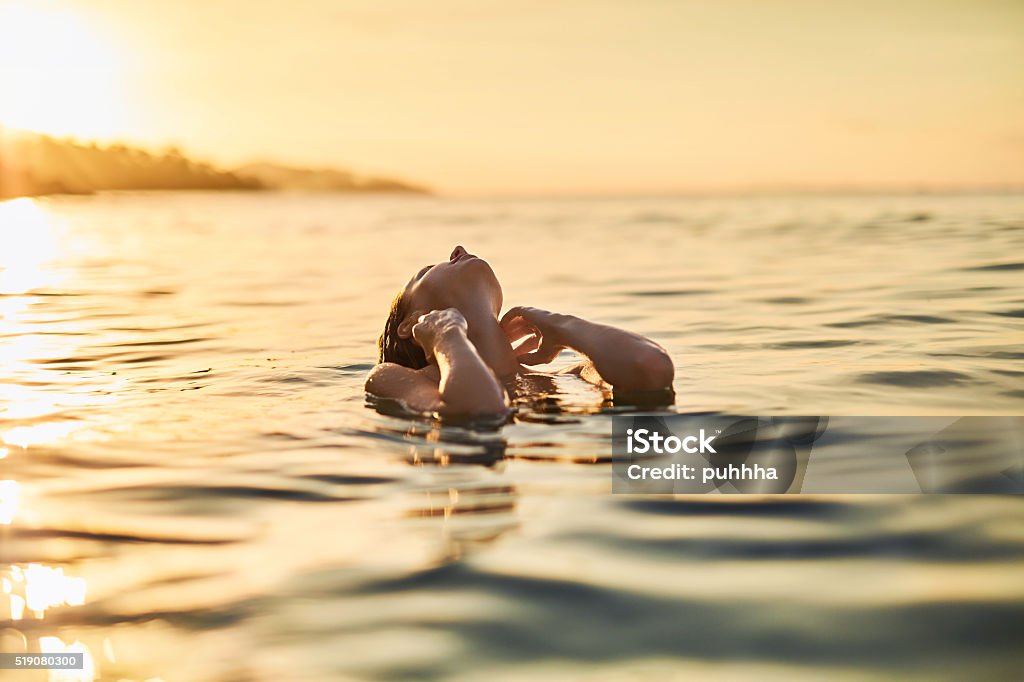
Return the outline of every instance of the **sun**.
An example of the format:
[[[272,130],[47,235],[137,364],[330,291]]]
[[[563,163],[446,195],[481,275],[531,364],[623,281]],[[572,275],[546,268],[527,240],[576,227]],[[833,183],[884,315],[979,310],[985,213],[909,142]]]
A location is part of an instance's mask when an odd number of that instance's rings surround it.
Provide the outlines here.
[[[85,18],[69,10],[29,0],[14,2],[0,0],[0,125],[55,135],[98,138],[115,136],[120,128],[122,110],[118,74],[120,62],[114,50]]]

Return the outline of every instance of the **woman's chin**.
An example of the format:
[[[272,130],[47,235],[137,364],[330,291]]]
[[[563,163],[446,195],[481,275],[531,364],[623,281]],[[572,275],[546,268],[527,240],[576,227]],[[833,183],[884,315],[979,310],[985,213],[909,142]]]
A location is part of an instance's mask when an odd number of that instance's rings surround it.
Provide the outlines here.
[[[460,261],[459,266],[467,272],[471,272],[474,276],[483,277],[497,281],[496,275],[488,262],[481,258],[474,256]]]

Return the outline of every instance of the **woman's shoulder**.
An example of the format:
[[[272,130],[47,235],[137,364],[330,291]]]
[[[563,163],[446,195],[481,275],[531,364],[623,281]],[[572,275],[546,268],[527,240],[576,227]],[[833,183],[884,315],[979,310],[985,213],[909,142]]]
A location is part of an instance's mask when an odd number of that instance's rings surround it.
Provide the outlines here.
[[[368,392],[379,395],[384,395],[390,393],[392,388],[403,385],[431,382],[435,385],[439,382],[440,376],[439,370],[436,364],[430,364],[422,368],[417,369],[390,362],[383,362],[374,367],[367,376],[365,387]]]

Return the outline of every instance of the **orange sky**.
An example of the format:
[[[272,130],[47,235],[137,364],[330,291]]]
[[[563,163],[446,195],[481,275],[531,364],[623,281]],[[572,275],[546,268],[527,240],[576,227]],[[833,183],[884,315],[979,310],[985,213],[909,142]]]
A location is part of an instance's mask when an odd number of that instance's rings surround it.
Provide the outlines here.
[[[99,140],[123,139],[148,146],[179,144],[192,153],[227,165],[265,157],[303,164],[332,164],[404,176],[452,193],[650,192],[774,185],[819,186],[970,185],[1024,181],[1024,2],[984,0],[797,0],[492,2],[485,0],[295,0],[288,2],[237,0],[0,0],[0,123]]]

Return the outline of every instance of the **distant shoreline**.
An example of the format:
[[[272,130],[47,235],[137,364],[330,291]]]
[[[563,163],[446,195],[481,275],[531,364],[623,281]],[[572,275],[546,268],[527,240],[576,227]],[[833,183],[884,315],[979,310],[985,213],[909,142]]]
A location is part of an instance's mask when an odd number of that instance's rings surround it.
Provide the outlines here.
[[[381,190],[377,191],[324,191],[262,187],[254,188],[190,188],[136,189],[106,189],[83,192],[58,192],[7,196],[0,194],[0,202],[11,201],[19,199],[43,199],[133,196],[192,195],[227,196],[234,195],[313,197],[321,196],[326,197],[379,198],[396,197],[421,198],[427,199],[440,198],[458,198],[434,193],[416,193]]]
[[[332,167],[307,168],[260,160],[228,171],[189,157],[173,146],[157,153],[121,144],[103,146],[0,127],[0,200],[61,195],[81,196],[113,191],[274,191],[312,194],[383,195],[437,195],[431,187],[401,179],[361,174]],[[909,183],[904,186],[873,187],[860,185],[805,186],[778,184],[718,187],[641,190],[556,190],[444,192],[447,198],[476,200],[634,200],[788,197],[927,196],[995,196],[1024,194],[1024,184],[1003,184],[964,186],[946,186]]]
[[[233,170],[221,170],[206,162],[194,160],[173,147],[157,153],[121,144],[103,146],[0,128],[0,199],[62,195],[87,195],[106,191],[229,190],[262,191],[302,191],[324,193],[369,194],[374,193],[431,194],[427,187],[395,178],[363,175],[336,168],[300,168],[268,162],[255,163]]]
[[[602,194],[566,193],[441,193],[433,191],[420,192],[379,190],[326,190],[267,187],[215,188],[162,188],[102,189],[78,192],[50,192],[30,194],[0,195],[0,202],[21,198],[74,197],[171,193],[249,194],[294,196],[405,197],[433,198],[460,201],[492,201],[497,202],[538,201],[650,201],[740,199],[850,199],[878,197],[909,198],[917,197],[1024,196],[1024,188],[988,188],[919,190],[909,189],[862,190],[820,190],[756,191],[725,190],[709,192],[682,191],[671,193],[606,193]]]

